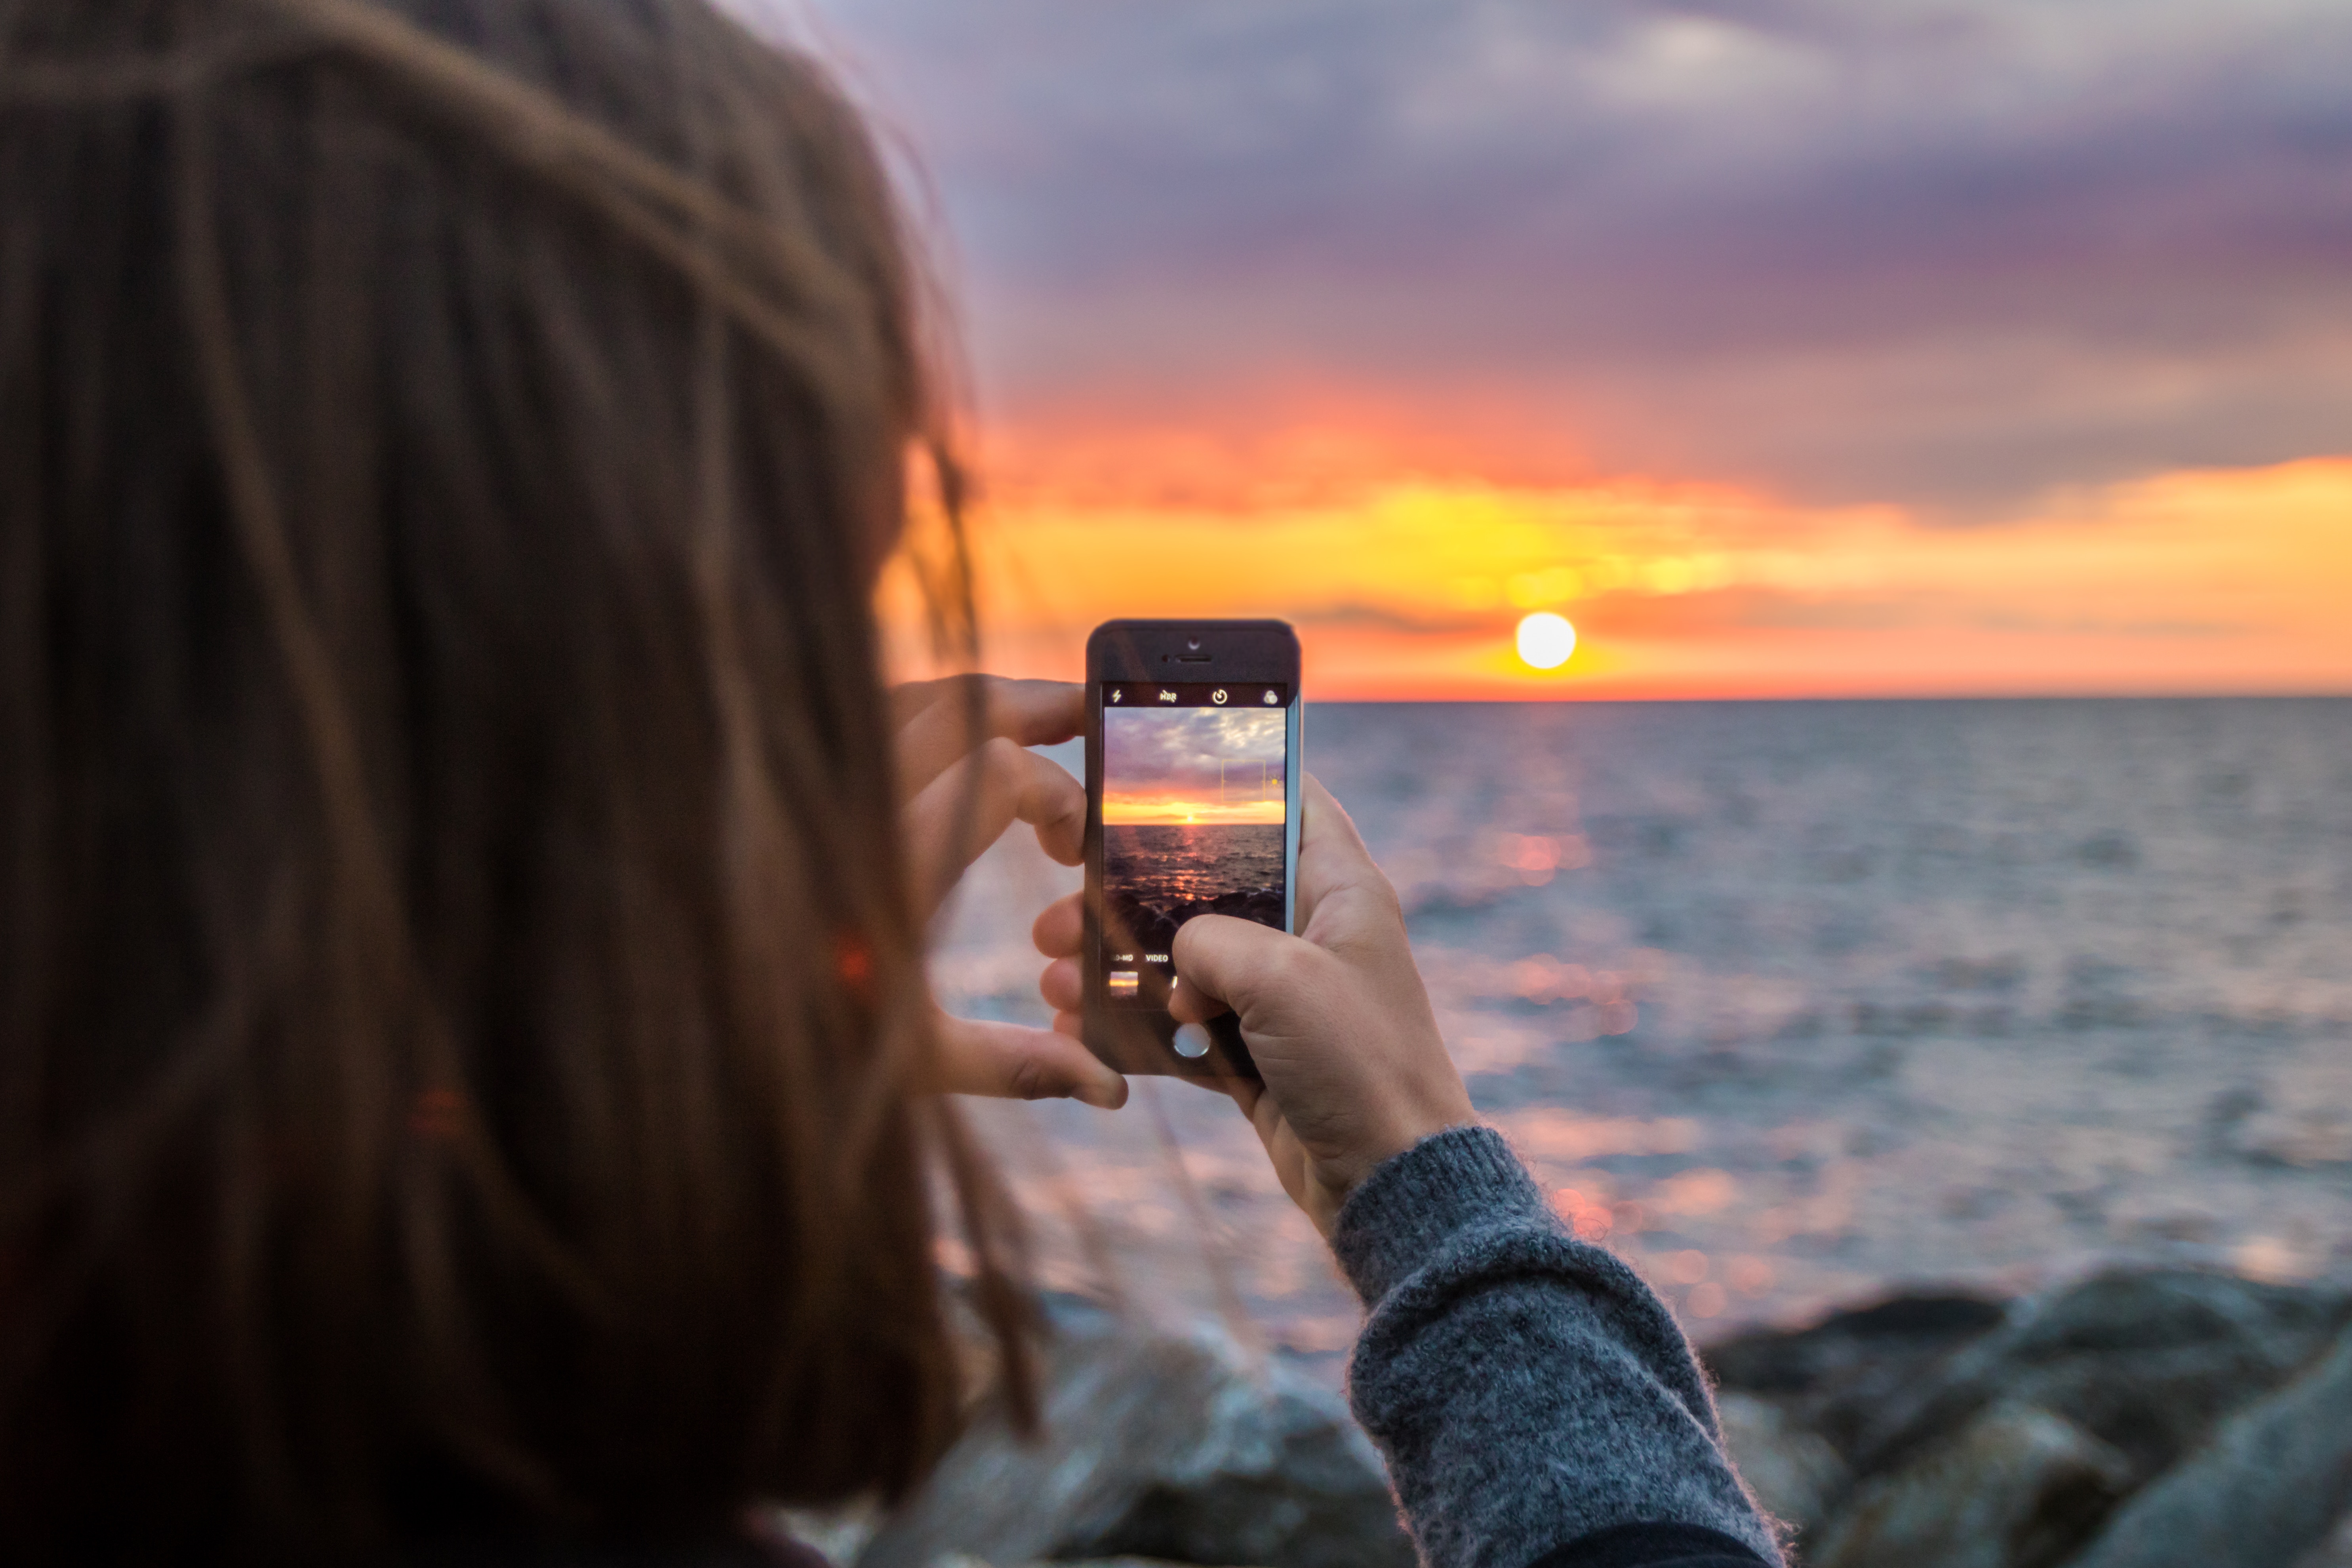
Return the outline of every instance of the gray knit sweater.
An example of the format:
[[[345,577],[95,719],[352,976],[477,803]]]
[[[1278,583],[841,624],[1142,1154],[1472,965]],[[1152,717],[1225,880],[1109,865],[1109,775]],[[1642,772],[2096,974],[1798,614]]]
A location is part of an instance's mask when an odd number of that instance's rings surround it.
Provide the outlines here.
[[[1777,1565],[1777,1542],[1725,1457],[1710,1392],[1691,1349],[1665,1308],[1622,1261],[1568,1232],[1498,1133],[1481,1126],[1439,1133],[1381,1165],[1339,1211],[1333,1242],[1340,1263],[1370,1312],[1349,1369],[1354,1412],[1381,1450],[1424,1562],[1432,1568],[1524,1568],[1539,1561],[1664,1561],[1683,1554],[1581,1557],[1570,1543],[1643,1534],[1622,1527],[1683,1526],[1730,1537]]]

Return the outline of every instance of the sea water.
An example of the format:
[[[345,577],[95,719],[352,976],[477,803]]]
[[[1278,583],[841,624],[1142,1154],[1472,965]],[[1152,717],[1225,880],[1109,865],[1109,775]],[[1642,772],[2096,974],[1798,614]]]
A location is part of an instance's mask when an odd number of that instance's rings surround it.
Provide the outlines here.
[[[1702,1339],[1912,1287],[2020,1290],[2120,1260],[2191,1262],[2282,1279],[2352,1276],[2352,700],[2221,700],[1316,706],[1307,716],[1306,763],[1348,807],[1399,890],[1444,1034],[1480,1110],[1517,1144],[1565,1221],[1626,1256]],[[1151,1312],[1221,1312],[1266,1346],[1334,1369],[1357,1324],[1357,1308],[1229,1101],[1182,1083],[1141,1081],[1128,1110],[983,1105],[976,1114],[1035,1225],[1045,1278]],[[961,1012],[1042,1023],[1028,917],[1078,881],[1016,834],[985,857],[941,924],[935,973],[943,1001]]]
[[[1104,828],[1106,883],[1154,910],[1182,910],[1205,906],[1220,897],[1261,893],[1275,900],[1274,923],[1280,924],[1280,891],[1284,872],[1285,827],[1279,825],[1222,824],[1108,826]]]

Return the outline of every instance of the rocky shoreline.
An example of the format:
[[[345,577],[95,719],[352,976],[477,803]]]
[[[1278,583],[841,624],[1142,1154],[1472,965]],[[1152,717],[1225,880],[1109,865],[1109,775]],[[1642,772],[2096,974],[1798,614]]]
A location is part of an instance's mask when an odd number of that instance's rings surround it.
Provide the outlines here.
[[[1759,1500],[1787,1525],[1794,1560],[1826,1568],[2352,1568],[2352,1294],[2183,1269],[2115,1271],[2011,1302],[1962,1295],[1901,1295],[1796,1331],[1753,1332],[1707,1347],[1728,1444]],[[1247,1564],[1255,1568],[1412,1568],[1375,1456],[1334,1393],[1207,1325],[1180,1333],[1146,1328],[1072,1298],[1055,1298],[1043,1441],[1016,1441],[987,1399],[922,1496],[885,1521],[795,1518],[789,1526],[845,1568],[1005,1568],[1035,1563]]]
[[[2335,1289],[2289,1287],[2190,1270],[2120,1270],[2006,1303],[1954,1296],[1908,1296],[1835,1316],[1802,1332],[1750,1334],[1709,1348],[1728,1439],[1744,1475],[1769,1510],[1794,1527],[1800,1556],[1818,1568],[2203,1568],[2226,1563],[2268,1568],[2352,1562],[2330,1538],[2352,1509],[2352,1302]]]

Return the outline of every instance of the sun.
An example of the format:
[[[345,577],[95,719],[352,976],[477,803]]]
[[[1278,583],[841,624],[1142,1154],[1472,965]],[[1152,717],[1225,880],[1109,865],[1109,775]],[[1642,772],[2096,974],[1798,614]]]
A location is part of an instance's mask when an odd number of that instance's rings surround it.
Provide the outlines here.
[[[1562,616],[1547,611],[1526,616],[1517,627],[1517,648],[1519,658],[1531,668],[1546,670],[1554,669],[1566,663],[1575,649],[1578,636],[1572,625]]]

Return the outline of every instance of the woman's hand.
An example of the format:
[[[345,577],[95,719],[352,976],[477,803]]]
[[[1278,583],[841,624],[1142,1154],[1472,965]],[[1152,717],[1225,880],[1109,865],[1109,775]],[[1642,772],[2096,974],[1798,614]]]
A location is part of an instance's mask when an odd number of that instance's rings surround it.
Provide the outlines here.
[[[918,914],[928,921],[974,859],[1016,820],[1032,825],[1045,851],[1062,865],[1076,865],[1082,858],[1087,809],[1083,787],[1066,771],[1026,748],[1067,741],[1081,731],[1085,716],[1083,688],[1064,683],[965,677],[899,687],[892,692],[905,837]],[[1126,1081],[1068,1034],[1007,1024],[955,1018],[941,1012],[938,1021],[944,1090],[1024,1099],[1071,1097],[1108,1109],[1125,1103]]]
[[[1286,1191],[1328,1237],[1339,1205],[1380,1163],[1433,1133],[1476,1120],[1466,1091],[1445,1049],[1410,950],[1399,901],[1343,809],[1311,776],[1306,782],[1297,891],[1305,923],[1298,937],[1232,917],[1200,915],[1180,928],[1171,954],[1181,980],[1170,1008],[1180,1018],[1197,1023],[1232,1007],[1264,1083],[1238,1082],[1229,1089],[1250,1118]],[[1055,1028],[1076,1034],[1081,1000],[1079,901],[1070,898],[1047,908],[1035,925],[1036,945],[1052,960],[1040,988],[1057,1011]]]

